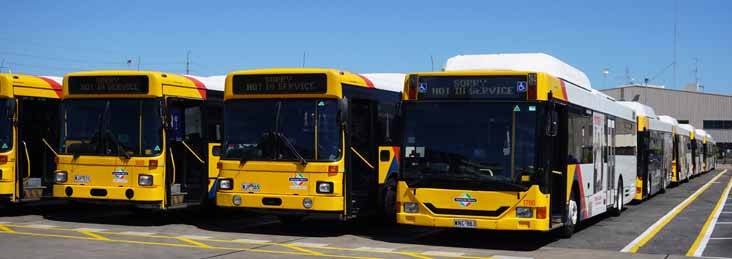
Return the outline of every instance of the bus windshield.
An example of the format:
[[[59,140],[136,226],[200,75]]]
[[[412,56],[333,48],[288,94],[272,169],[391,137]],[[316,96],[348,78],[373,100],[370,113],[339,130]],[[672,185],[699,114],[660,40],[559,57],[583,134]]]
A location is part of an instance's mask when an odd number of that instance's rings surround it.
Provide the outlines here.
[[[521,175],[533,178],[536,172],[537,136],[537,120],[542,111],[539,105],[532,103],[479,102],[408,102],[404,104],[405,120],[403,178],[412,187],[484,190],[526,190],[526,186],[521,184]]]
[[[288,161],[306,160],[302,162],[315,161],[338,161],[341,156],[341,138],[340,129],[337,119],[337,99],[279,99],[277,100],[236,100],[228,101],[225,106],[224,131],[224,152],[221,159],[246,161],[250,160],[267,161],[279,160]]]
[[[157,99],[70,99],[64,101],[62,107],[64,116],[61,140],[61,152],[66,154],[81,155],[130,156],[156,156],[162,152],[162,136],[161,101]]]
[[[0,102],[0,152],[4,152],[12,149],[12,121],[11,119],[13,115],[8,113],[12,111],[8,110],[9,105],[15,105],[15,99],[11,99],[3,99],[3,102]]]

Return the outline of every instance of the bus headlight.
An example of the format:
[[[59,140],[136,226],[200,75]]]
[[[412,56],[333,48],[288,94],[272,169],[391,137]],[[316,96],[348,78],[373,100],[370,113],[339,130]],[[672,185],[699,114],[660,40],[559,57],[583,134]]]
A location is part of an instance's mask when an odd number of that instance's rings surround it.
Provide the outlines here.
[[[144,174],[138,176],[138,185],[143,186],[152,186],[153,184],[153,176],[151,175],[144,175]]]
[[[409,213],[418,213],[419,211],[419,206],[417,203],[409,202],[405,202],[404,205],[404,212]]]
[[[65,171],[57,171],[55,174],[55,182],[60,183],[66,182],[68,178],[68,173]]]
[[[219,189],[224,190],[232,190],[233,188],[233,180],[231,179],[220,179],[219,182]]]
[[[516,210],[516,217],[519,218],[533,218],[533,210],[532,208],[522,207],[517,207]]]
[[[232,203],[236,206],[242,205],[241,204],[242,201],[240,196],[238,195],[234,195],[232,199]]]
[[[308,198],[304,198],[303,201],[303,207],[308,209],[312,208],[313,204],[313,203],[312,199]]]
[[[331,182],[317,182],[317,193],[333,193],[333,183]]]

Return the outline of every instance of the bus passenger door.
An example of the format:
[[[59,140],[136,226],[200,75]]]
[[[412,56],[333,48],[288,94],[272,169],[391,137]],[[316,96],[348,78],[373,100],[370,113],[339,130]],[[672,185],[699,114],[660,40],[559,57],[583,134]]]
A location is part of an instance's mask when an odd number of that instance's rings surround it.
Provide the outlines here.
[[[545,160],[550,164],[546,165],[548,170],[547,174],[550,197],[550,211],[552,224],[560,224],[564,222],[566,210],[567,198],[569,194],[567,192],[567,178],[571,172],[567,172],[568,140],[568,117],[566,107],[561,105],[556,105],[552,111],[552,106],[548,104],[547,109],[546,116],[555,116],[556,128],[556,134],[544,134],[543,151],[541,154],[548,156]],[[551,119],[546,119],[547,123],[551,123]],[[552,115],[552,112],[556,112],[556,114]]]
[[[350,170],[346,172],[350,178],[350,186],[346,188],[350,193],[346,195],[352,209],[346,213],[354,214],[361,210],[366,210],[376,205],[376,199],[377,189],[373,187],[378,185],[378,176],[375,159],[377,148],[374,133],[374,123],[376,107],[372,101],[360,99],[351,99],[349,110],[349,121],[350,147],[347,147],[347,154],[349,154]]]
[[[209,177],[207,164],[206,139],[205,128],[202,121],[202,101],[185,99],[168,98],[167,105],[168,116],[167,139],[166,179],[168,187],[168,201],[166,205],[171,207],[184,206],[190,203],[201,203],[208,196]]]
[[[611,119],[608,119],[607,122],[606,140],[607,146],[605,147],[605,151],[607,163],[607,185],[606,200],[610,202],[606,205],[611,208],[616,202],[614,198],[617,192],[622,191],[615,187],[616,182],[615,163],[615,120]]]
[[[21,200],[37,200],[44,196],[50,196],[55,165],[54,160],[55,153],[50,148],[56,149],[58,138],[57,126],[59,122],[58,109],[59,101],[55,99],[20,97],[18,101],[18,136],[16,157],[18,178],[21,186],[19,196]]]

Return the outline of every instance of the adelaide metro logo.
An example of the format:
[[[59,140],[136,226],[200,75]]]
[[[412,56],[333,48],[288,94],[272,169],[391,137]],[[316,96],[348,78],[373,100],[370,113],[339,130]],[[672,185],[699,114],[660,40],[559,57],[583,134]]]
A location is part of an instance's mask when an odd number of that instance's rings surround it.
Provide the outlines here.
[[[477,202],[477,199],[473,198],[469,193],[465,193],[460,196],[455,198],[454,197],[454,201],[459,203],[462,207],[468,207],[472,204]]]

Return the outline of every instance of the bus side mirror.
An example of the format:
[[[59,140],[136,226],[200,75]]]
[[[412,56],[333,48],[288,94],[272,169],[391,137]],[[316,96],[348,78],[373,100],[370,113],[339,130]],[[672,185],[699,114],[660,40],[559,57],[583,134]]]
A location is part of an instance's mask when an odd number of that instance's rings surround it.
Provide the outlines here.
[[[6,106],[6,117],[10,118],[14,118],[13,117],[16,111],[16,106],[15,99],[7,99],[5,104]]]
[[[338,100],[338,120],[342,128],[343,128],[347,125],[349,109],[348,98],[343,98]]]
[[[552,137],[557,136],[558,132],[558,115],[557,111],[553,110],[549,112],[548,112],[547,116],[546,125],[546,135]]]

